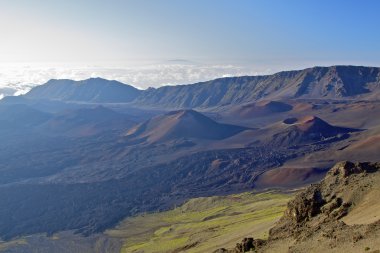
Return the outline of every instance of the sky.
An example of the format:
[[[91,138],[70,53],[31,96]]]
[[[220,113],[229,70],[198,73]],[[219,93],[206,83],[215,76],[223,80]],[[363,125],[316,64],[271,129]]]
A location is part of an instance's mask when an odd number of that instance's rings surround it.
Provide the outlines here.
[[[23,93],[35,84],[41,84],[51,78],[62,78],[83,79],[97,76],[122,81],[141,88],[190,83],[226,76],[268,74],[283,70],[298,69],[320,65],[328,66],[342,64],[380,66],[380,35],[378,31],[380,23],[380,1],[373,0],[173,0],[27,0],[0,0],[0,95],[14,92]]]

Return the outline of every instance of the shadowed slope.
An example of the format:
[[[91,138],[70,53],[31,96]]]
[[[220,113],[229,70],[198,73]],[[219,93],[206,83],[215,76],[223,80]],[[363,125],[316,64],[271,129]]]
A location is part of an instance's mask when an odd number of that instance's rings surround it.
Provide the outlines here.
[[[24,96],[31,99],[46,99],[66,101],[85,102],[110,103],[130,102],[136,98],[140,92],[139,90],[131,86],[116,81],[112,81],[99,78],[92,78],[80,81],[66,80],[67,79],[57,80],[53,79],[42,85],[34,88]]]
[[[101,106],[93,108],[85,108],[73,110],[68,110],[55,115],[41,127],[44,130],[54,134],[61,134],[75,136],[87,136],[97,134],[106,131],[117,130],[121,131],[127,128],[132,127],[135,123],[127,118],[127,116]]]
[[[1,114],[0,123],[0,129],[14,130],[24,128],[31,128],[39,125],[48,120],[51,116],[50,114],[34,109],[26,105],[19,104],[9,105],[2,104],[0,107],[0,116]]]

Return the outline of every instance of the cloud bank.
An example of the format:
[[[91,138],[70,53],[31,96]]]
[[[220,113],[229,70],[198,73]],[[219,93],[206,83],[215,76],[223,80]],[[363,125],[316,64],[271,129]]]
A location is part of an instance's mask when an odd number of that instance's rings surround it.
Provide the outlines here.
[[[145,89],[149,87],[158,87],[166,85],[175,85],[188,84],[223,77],[249,75],[269,74],[273,72],[269,69],[255,69],[247,66],[200,64],[196,64],[182,60],[178,60],[157,64],[148,64],[136,66],[118,66],[84,65],[77,65],[63,64],[58,66],[55,64],[18,64],[1,66],[0,75],[0,96],[17,95],[24,94],[34,86],[44,83],[51,79],[66,79],[81,80],[93,77],[100,77],[113,80],[117,80],[124,83],[129,84],[141,89]]]

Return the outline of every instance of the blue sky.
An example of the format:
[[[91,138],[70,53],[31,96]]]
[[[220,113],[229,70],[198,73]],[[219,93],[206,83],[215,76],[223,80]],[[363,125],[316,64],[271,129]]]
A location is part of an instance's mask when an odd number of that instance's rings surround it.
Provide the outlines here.
[[[49,0],[30,1],[10,0],[0,2],[1,10],[7,13],[2,18],[2,33],[8,37],[8,44],[4,45],[0,42],[3,61],[116,61],[174,59],[202,60],[214,62],[275,61],[310,61],[314,60],[365,62],[371,63],[378,61],[380,54],[380,35],[378,31],[380,23],[380,1],[372,0],[320,0],[316,1],[298,0],[186,0],[127,0],[89,1],[81,0],[63,1]],[[24,55],[18,55],[16,51],[21,51]],[[12,53],[4,54],[5,49]],[[8,31],[4,32],[4,25]]]
[[[187,64],[200,66],[223,65],[239,66],[243,72],[247,69],[264,72],[323,65],[346,64],[380,66],[380,35],[378,31],[380,23],[380,1],[373,0],[234,0],[66,0],[1,0],[0,5],[2,15],[0,15],[0,62],[5,63],[51,63],[55,64],[71,62],[85,64],[99,64],[105,67],[121,64],[138,65],[145,62],[161,64]]]

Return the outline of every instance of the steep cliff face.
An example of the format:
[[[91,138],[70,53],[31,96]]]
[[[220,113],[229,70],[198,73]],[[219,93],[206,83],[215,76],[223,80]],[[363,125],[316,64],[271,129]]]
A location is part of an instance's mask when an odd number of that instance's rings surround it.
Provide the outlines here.
[[[158,106],[176,108],[193,108],[200,107],[204,108],[234,104],[240,104],[252,102],[264,99],[269,100],[291,99],[300,98],[331,99],[348,98],[358,96],[365,98],[379,98],[380,90],[380,69],[373,67],[345,66],[334,66],[330,67],[317,67],[295,71],[287,71],[265,76],[249,76],[226,78],[222,78],[200,83],[188,85],[170,86],[161,87],[156,89],[152,88],[144,91],[139,95],[135,101],[136,104],[146,106]]]

